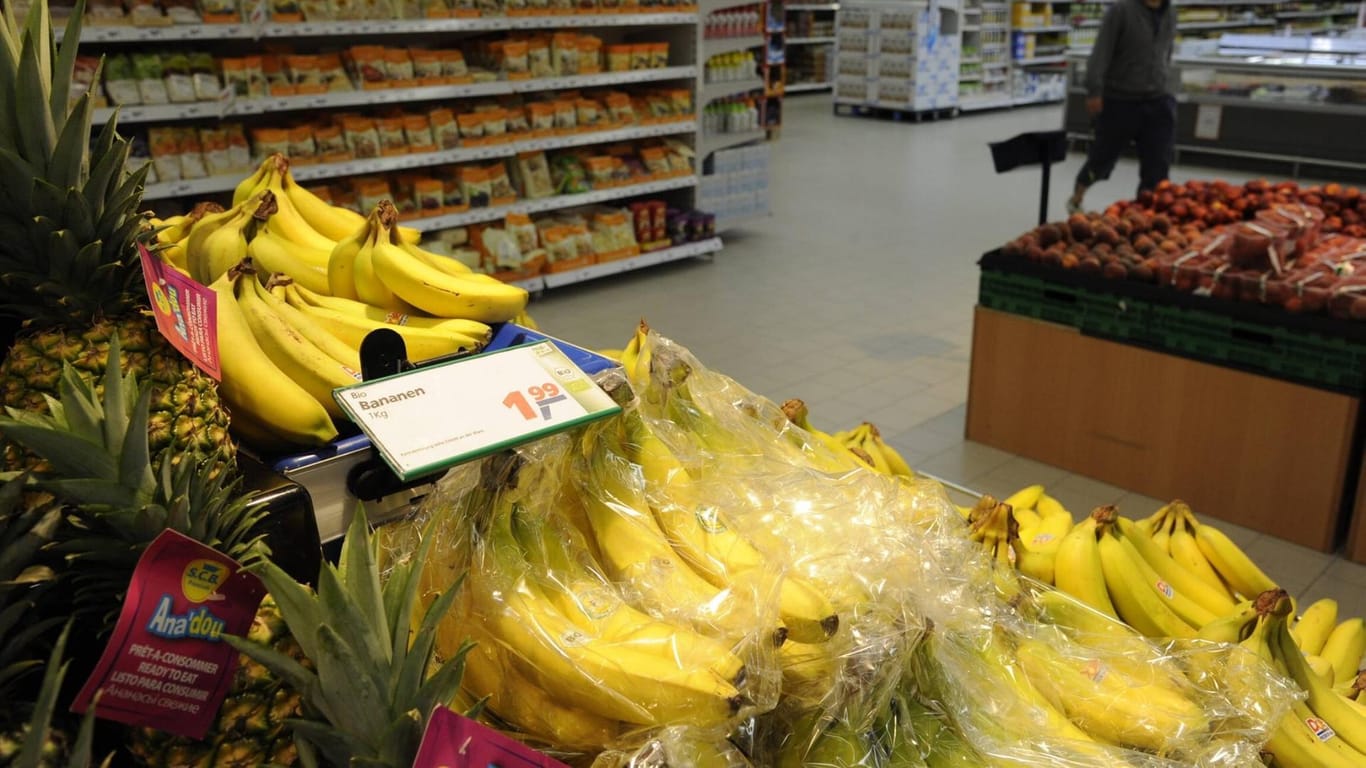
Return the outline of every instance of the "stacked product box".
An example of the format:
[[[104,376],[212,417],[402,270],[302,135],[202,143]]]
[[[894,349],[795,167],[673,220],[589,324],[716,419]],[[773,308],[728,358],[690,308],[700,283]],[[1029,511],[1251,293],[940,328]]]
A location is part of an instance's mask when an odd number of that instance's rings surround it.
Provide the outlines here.
[[[916,111],[945,109],[957,107],[961,41],[959,30],[960,8],[949,4],[858,1],[842,5],[838,19],[835,92],[836,103]]]
[[[741,219],[767,215],[770,209],[769,186],[770,144],[762,143],[753,145],[718,151],[711,156],[711,172],[701,178],[698,208],[716,215],[719,229]]]

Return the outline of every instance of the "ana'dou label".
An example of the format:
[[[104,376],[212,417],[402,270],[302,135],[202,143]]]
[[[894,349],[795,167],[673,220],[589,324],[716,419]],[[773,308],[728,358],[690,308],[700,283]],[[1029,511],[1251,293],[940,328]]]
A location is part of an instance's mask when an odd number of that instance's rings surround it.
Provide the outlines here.
[[[552,342],[547,340],[422,368],[333,391],[334,397],[350,418],[360,426],[386,462],[401,479],[409,480],[465,461],[620,412],[620,407]]]
[[[167,340],[193,363],[216,380],[221,380],[222,376],[217,341],[217,294],[167,265],[140,245],[139,250],[144,281],[158,329]]]
[[[223,634],[246,635],[266,590],[261,581],[228,556],[168,528],[151,543],[138,561],[115,629],[94,671],[73,702],[72,711],[83,714],[100,694],[94,705],[96,716],[134,726],[146,726],[194,739],[201,739],[212,724],[231,683],[238,654],[223,638]]]
[[[499,768],[568,768],[564,764],[488,727],[454,712],[440,705],[433,712],[426,729],[413,768],[483,768],[495,766]]]

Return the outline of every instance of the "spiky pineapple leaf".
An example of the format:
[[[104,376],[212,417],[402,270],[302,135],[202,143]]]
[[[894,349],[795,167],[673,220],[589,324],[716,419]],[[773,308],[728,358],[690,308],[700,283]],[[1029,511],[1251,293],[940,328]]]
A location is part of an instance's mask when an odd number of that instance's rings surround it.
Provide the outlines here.
[[[293,731],[297,742],[302,741],[310,746],[309,752],[313,759],[312,766],[318,766],[317,753],[326,757],[329,765],[347,765],[345,760],[338,761],[337,756],[350,754],[346,736],[324,723],[302,719],[289,719],[285,722]],[[301,762],[304,762],[302,747],[300,753]],[[305,762],[306,767],[310,763]]]
[[[445,661],[437,671],[427,679],[417,697],[416,706],[424,715],[424,721],[439,706],[448,704],[455,696],[459,688],[463,674],[467,656],[474,646],[473,642],[464,640],[454,658]]]
[[[448,611],[458,593],[463,581],[463,577],[433,602],[424,617],[422,625],[412,641],[411,647],[404,647],[402,654],[396,658],[402,661],[396,668],[397,675],[391,684],[393,688],[393,699],[397,701],[422,701],[422,686],[427,679],[427,668],[432,660],[437,626]],[[436,674],[441,675],[455,661],[458,665],[455,679],[458,685],[463,669],[463,654],[469,651],[462,646],[455,659],[446,659],[441,671]],[[402,637],[407,641],[407,632],[401,632]],[[430,712],[428,708],[421,708],[425,712]],[[448,696],[441,703],[448,701]]]
[[[114,133],[107,123],[97,137],[91,156],[96,159],[85,185],[82,190],[88,211],[93,221],[97,221],[103,216],[106,197],[115,189],[125,169],[130,148],[126,141],[122,142],[116,150],[114,146]],[[100,75],[97,69],[96,78]]]
[[[420,748],[425,719],[417,710],[413,709],[401,714],[392,721],[381,738],[381,742],[384,746],[381,756],[374,760],[361,759],[352,763],[357,766],[369,765],[375,768],[387,768],[398,765],[405,765],[404,760],[411,760]]]
[[[248,569],[260,578],[278,605],[282,617],[290,627],[309,627],[308,631],[293,633],[306,658],[315,658],[318,652],[311,628],[320,625],[323,619],[322,613],[314,597],[307,588],[296,581],[275,564],[267,560]]]
[[[332,567],[323,567],[319,573],[317,594],[325,624],[344,634],[343,642],[356,654],[361,656],[358,663],[349,674],[367,678],[366,682],[377,691],[388,690],[388,678],[381,675],[389,667],[388,646],[378,635],[386,624],[382,616],[377,623],[367,623],[367,619],[347,592],[343,582]]]
[[[236,635],[223,635],[225,641],[241,654],[245,655],[265,667],[296,691],[306,691],[311,683],[315,681],[315,676],[294,658],[270,647]]]
[[[112,457],[87,441],[54,430],[46,417],[9,408],[10,419],[0,419],[0,429],[9,439],[22,444],[27,448],[51,462],[57,474],[84,478],[95,477],[108,478],[116,475],[117,465]]]
[[[316,633],[320,656],[314,659],[322,695],[331,713],[330,720],[335,727],[344,728],[350,739],[357,741],[364,750],[360,754],[379,754],[382,736],[392,716],[391,705],[384,689],[376,684],[373,675],[361,673],[366,661],[357,650],[351,647],[330,624],[321,624]],[[338,762],[343,765],[348,764],[347,760]],[[355,755],[354,745],[350,751]]]
[[[68,102],[82,29],[85,0],[76,0],[63,33],[62,41],[58,46],[58,54],[54,64],[52,79],[53,89],[51,100],[51,111],[54,122],[61,122],[67,115]],[[87,113],[85,130],[87,135],[89,115]],[[83,144],[79,149],[83,154],[87,148]],[[96,78],[93,83],[102,82]]]
[[[48,161],[56,141],[56,131],[49,108],[50,91],[47,81],[50,71],[42,65],[43,54],[40,45],[26,44],[21,49],[17,76],[15,82],[15,103],[12,108],[25,116],[18,123],[18,144],[21,154],[35,164],[42,175],[47,175]],[[42,3],[42,14],[39,5],[35,3],[29,14],[30,20],[45,15],[46,4]]]
[[[385,617],[382,591],[372,537],[348,537],[343,543],[337,574],[343,579],[346,598],[358,611],[363,626],[379,632],[388,626]],[[380,642],[379,646],[368,649],[386,663],[395,658],[388,643]]]
[[[90,128],[94,105],[93,94],[87,90],[79,99],[64,123],[58,137],[49,166],[47,177],[56,184],[72,189],[72,195],[80,187],[88,170],[88,151]],[[67,109],[64,103],[62,109]]]

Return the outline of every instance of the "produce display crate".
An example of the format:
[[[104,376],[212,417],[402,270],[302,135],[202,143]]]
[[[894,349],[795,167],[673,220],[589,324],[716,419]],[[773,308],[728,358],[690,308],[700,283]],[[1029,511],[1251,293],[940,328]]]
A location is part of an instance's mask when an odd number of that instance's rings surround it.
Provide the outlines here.
[[[1366,324],[1323,316],[1288,313],[1280,308],[1183,293],[1163,286],[1126,280],[1110,280],[1094,275],[1040,265],[995,250],[982,256],[979,295],[980,306],[1069,326],[1089,336],[1115,340],[1201,361],[1351,395],[1366,393]]]
[[[1076,328],[978,306],[975,317],[966,431],[968,439],[1159,499],[1183,498],[1200,514],[1225,520],[1319,551],[1332,552],[1342,543],[1354,499],[1352,485],[1362,465],[1357,440],[1361,398],[1086,334]],[[1041,371],[1047,375],[1001,376],[999,371]],[[1127,510],[1132,515],[1152,510]]]

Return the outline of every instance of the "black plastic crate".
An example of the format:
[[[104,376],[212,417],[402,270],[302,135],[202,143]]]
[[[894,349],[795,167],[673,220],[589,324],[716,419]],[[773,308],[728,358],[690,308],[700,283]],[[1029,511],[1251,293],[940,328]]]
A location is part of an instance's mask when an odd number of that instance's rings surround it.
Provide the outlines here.
[[[1090,291],[1080,286],[1068,285],[1029,275],[983,270],[980,278],[979,303],[985,307],[1077,328],[1090,335],[1126,341],[1141,342],[1148,338],[1151,308],[1148,304],[1117,295]]]

